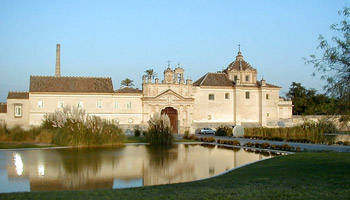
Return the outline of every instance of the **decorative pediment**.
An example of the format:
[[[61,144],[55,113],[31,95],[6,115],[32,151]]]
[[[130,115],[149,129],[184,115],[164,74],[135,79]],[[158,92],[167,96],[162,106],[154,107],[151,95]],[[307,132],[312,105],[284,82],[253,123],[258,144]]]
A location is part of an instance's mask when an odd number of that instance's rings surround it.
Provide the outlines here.
[[[191,98],[186,98],[177,93],[170,89],[167,89],[156,96],[154,97],[144,97],[143,100],[148,101],[163,102],[172,103],[170,102],[185,101],[192,101],[195,99]]]
[[[154,97],[156,99],[162,99],[166,100],[170,98],[173,100],[182,100],[187,99],[170,89],[167,90]]]

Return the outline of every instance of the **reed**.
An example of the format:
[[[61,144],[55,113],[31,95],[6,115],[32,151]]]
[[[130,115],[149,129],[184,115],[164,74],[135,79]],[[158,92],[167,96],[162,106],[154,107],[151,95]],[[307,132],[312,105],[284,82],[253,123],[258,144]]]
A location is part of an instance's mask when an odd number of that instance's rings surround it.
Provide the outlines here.
[[[112,122],[104,121],[100,117],[94,116],[86,115],[84,110],[73,107],[66,106],[62,111],[57,111],[53,113],[46,116],[42,126],[49,129],[55,132],[53,139],[53,143],[58,145],[81,146],[91,146],[109,144],[114,144],[119,145],[123,143],[124,139],[124,135],[122,130],[117,125]]]
[[[332,132],[336,131],[335,125],[327,120],[321,120],[317,122],[310,122],[306,121],[301,125],[293,127],[279,128],[267,128],[263,127],[255,128],[245,128],[245,133],[244,137],[247,138],[262,139],[282,141],[285,140],[292,142],[307,142],[316,143],[320,144],[332,142],[324,136],[324,133]]]
[[[174,138],[173,137],[171,133],[171,127],[169,117],[166,115],[162,115],[158,113],[155,113],[148,122],[149,125],[146,136],[146,140],[151,144],[153,145],[168,146],[168,147],[173,145]]]

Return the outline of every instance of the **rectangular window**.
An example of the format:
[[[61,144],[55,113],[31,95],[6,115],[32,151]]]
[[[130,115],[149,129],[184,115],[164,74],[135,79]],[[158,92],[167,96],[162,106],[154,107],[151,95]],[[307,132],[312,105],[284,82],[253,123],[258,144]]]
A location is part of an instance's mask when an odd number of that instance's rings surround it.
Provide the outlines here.
[[[64,101],[58,101],[58,108],[63,108],[64,106]]]
[[[229,93],[225,93],[225,99],[230,99],[230,94]]]
[[[83,102],[82,101],[78,101],[77,107],[79,108],[83,108]]]
[[[16,105],[15,108],[15,114],[14,112],[15,117],[22,117],[22,106],[20,105]]]
[[[38,101],[38,107],[40,108],[44,108],[44,101]]]
[[[131,102],[127,102],[127,108],[130,109],[131,109],[132,106]]]
[[[270,99],[270,95],[268,94],[266,94],[266,99],[269,100]]]
[[[101,101],[97,101],[96,108],[102,108],[102,102]]]
[[[245,81],[248,82],[249,82],[249,76],[245,76]]]
[[[114,108],[117,109],[119,108],[119,102],[115,101],[117,102],[114,102]]]
[[[250,99],[250,92],[246,92],[245,95],[245,99]]]
[[[235,76],[234,77],[234,81],[237,81],[238,77],[237,75]]]
[[[208,97],[209,100],[215,100],[215,95],[213,94],[209,94]]]

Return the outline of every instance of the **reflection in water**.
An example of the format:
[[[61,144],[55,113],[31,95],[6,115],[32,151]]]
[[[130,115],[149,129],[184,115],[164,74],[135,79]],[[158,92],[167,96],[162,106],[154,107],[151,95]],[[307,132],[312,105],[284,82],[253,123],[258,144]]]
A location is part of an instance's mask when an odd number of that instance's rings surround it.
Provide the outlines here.
[[[38,170],[38,174],[41,178],[42,177],[45,175],[45,168],[43,163],[39,163]]]
[[[192,181],[209,177],[224,172],[228,170],[254,161],[271,157],[271,154],[264,154],[247,152],[239,148],[234,148],[211,146],[207,146],[195,144],[186,144],[184,145],[175,145],[173,148],[167,149],[145,145],[131,145],[122,147],[104,148],[74,148],[68,149],[34,150],[16,151],[4,151],[0,152],[0,157],[6,158],[0,160],[0,168],[4,169],[0,175],[6,175],[8,179],[0,179],[0,188],[12,188],[8,191],[25,191],[24,187],[18,184],[18,180],[27,180],[31,191],[72,190],[108,188],[119,188],[145,186]]]
[[[18,176],[22,176],[23,172],[23,164],[22,160],[21,155],[17,153],[13,153],[13,159],[16,170]]]

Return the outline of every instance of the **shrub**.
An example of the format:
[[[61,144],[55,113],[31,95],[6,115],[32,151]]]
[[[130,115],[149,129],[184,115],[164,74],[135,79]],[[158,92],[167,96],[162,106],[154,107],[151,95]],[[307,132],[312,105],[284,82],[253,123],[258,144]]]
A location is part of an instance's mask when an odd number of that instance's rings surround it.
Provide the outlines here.
[[[232,128],[228,126],[224,125],[220,125],[220,126],[216,128],[216,132],[215,135],[218,136],[232,136]]]
[[[54,134],[48,130],[42,130],[37,137],[36,136],[35,142],[42,143],[51,144],[53,141]]]
[[[84,109],[79,109],[75,107],[65,106],[62,111],[57,111],[54,113],[45,116],[42,127],[44,127],[52,124],[52,128],[55,133],[53,140],[54,144],[62,145],[79,146],[89,146],[107,144],[120,144],[123,142],[124,136],[123,132],[118,126],[111,122],[103,121],[99,117],[86,115]]]
[[[343,143],[344,146],[349,146],[350,144],[350,142],[348,141],[346,141],[344,142]]]
[[[139,126],[135,126],[134,129],[134,135],[135,137],[139,137],[141,134],[141,130]]]
[[[0,123],[0,141],[7,141],[8,139],[8,131],[6,123]]]
[[[204,142],[212,143],[216,141],[214,137],[204,137],[206,138],[201,138],[201,141]]]
[[[281,147],[282,150],[289,151],[293,149],[293,147],[287,144],[282,144]]]
[[[270,147],[270,144],[268,143],[262,143],[260,146],[260,148],[266,149]]]
[[[247,143],[243,146],[252,147],[254,146],[254,143],[249,142]]]
[[[147,130],[144,130],[143,132],[142,130],[142,134],[145,138],[147,135]]]
[[[231,144],[236,146],[240,146],[240,142],[237,140],[233,140]]]
[[[317,143],[322,143],[326,144],[333,141],[328,140],[324,135],[324,133],[333,132],[337,131],[334,124],[330,121],[326,119],[322,119],[317,122],[312,122],[306,121],[302,124],[298,126],[293,127],[281,128],[267,128],[263,127],[255,128],[245,128],[245,133],[244,138],[261,139],[266,140],[281,141],[286,140],[292,142]]]
[[[185,130],[184,134],[183,139],[189,139],[189,132],[190,134],[189,130]]]
[[[146,138],[149,143],[153,145],[170,146],[172,146],[174,140],[171,131],[170,121],[168,116],[163,114],[155,113],[148,122],[149,126],[147,133]]]

